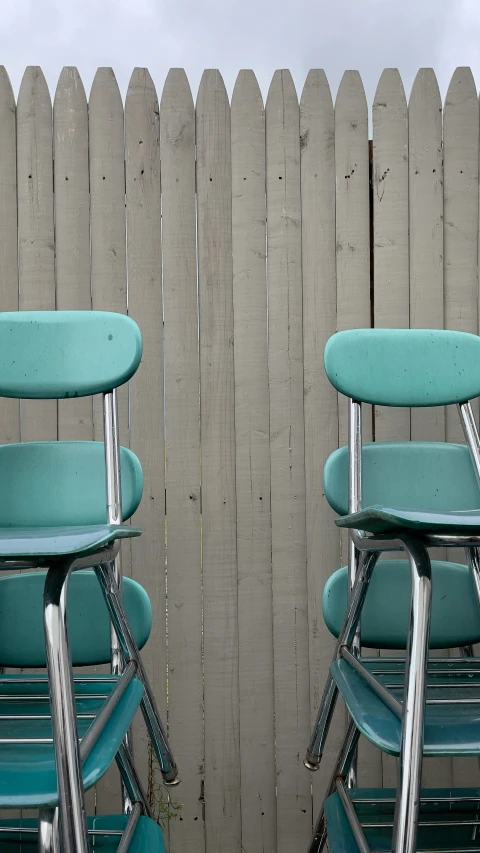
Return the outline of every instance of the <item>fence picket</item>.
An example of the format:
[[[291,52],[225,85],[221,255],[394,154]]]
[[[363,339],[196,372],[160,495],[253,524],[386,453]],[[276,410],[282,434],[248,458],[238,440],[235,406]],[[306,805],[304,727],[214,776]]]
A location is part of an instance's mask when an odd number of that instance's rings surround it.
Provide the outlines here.
[[[42,71],[39,67],[30,66],[25,71],[20,88],[17,107],[17,172],[18,220],[19,307],[23,310],[55,309],[55,295],[53,193],[52,109],[49,91]],[[57,401],[39,401],[30,400],[21,402],[21,440],[51,440],[57,438]]]
[[[127,224],[128,313],[141,326],[143,341],[142,365],[130,383],[130,446],[141,461],[144,473],[144,496],[133,522],[147,532],[132,544],[132,575],[148,592],[156,618],[143,657],[162,717],[166,719],[166,617],[165,550],[164,416],[163,382],[158,380],[163,374],[162,294],[160,223],[160,175],[159,112],[156,92],[148,70],[136,67],[132,74],[125,101],[125,161]],[[153,798],[155,772],[153,767],[146,728],[139,717],[133,727],[135,759],[143,778],[148,778],[149,794]]]
[[[373,206],[374,294],[374,323],[376,327],[409,328],[409,255],[408,232],[408,130],[407,107],[402,81],[397,69],[386,69],[382,74],[376,91],[373,106],[373,172],[372,176]],[[410,413],[408,409],[391,409],[384,407],[375,407],[375,440],[408,440],[410,436]]]
[[[92,305],[94,310],[105,310],[126,313],[127,306],[125,211],[125,173],[123,104],[113,71],[109,68],[99,68],[96,73],[89,98],[89,156],[90,178],[91,266]],[[115,813],[120,802],[120,785],[117,769],[112,767],[97,786],[97,813]],[[128,388],[121,388],[118,396],[120,439],[122,445],[129,446],[128,412]],[[93,408],[95,440],[103,439],[101,401],[96,396]],[[127,539],[122,545],[122,569],[124,574],[129,575],[131,571],[131,553],[130,544]]]
[[[336,226],[337,296],[337,330],[371,327],[370,281],[369,169],[368,130],[368,112],[362,81],[357,71],[346,71],[340,84],[335,105]],[[381,785],[381,754],[362,739],[359,748],[359,784]],[[346,445],[348,437],[346,398],[339,396],[339,445]],[[372,412],[370,406],[363,405],[363,441],[370,441],[372,437]],[[347,563],[347,537],[342,535],[342,563]]]
[[[303,393],[300,162],[299,106],[292,78],[289,71],[276,71],[272,81],[266,103],[267,231],[269,311],[268,323],[269,341],[270,420],[274,662],[275,672],[275,727],[277,783],[277,832],[279,853],[283,853],[306,844],[311,831],[311,780],[301,764],[309,735],[310,717],[307,605],[304,432]]]
[[[53,113],[54,141],[54,189],[56,281],[56,308],[62,310],[78,309],[91,310],[90,266],[89,178],[88,165],[88,120],[87,103],[83,84],[76,68],[67,67],[62,70],[55,93]],[[62,440],[80,439],[93,440],[93,423],[92,398],[87,398],[58,402],[58,437]]]
[[[196,121],[197,167],[198,258],[200,324],[201,449],[202,455],[202,517],[204,616],[205,761],[206,846],[217,853],[237,853],[241,848],[238,663],[234,392],[233,337],[233,288],[231,210],[231,142],[230,109],[224,83],[218,71],[205,71],[198,92]]]
[[[306,523],[311,711],[311,725],[314,721],[333,653],[334,641],[321,616],[321,603],[324,584],[332,572],[340,566],[340,537],[334,526],[333,515],[323,495],[323,467],[327,458],[338,446],[338,396],[326,376],[323,366],[323,352],[327,340],[336,330],[335,196],[335,152],[333,103],[325,72],[312,69],[307,76],[300,103],[302,232],[304,385],[306,504]],[[337,715],[331,727],[326,751],[322,760],[322,772],[313,775],[314,819],[322,801],[331,769],[344,734],[343,718]]]
[[[202,637],[201,514],[200,487],[200,422],[195,188],[195,115],[192,95],[185,72],[181,69],[172,69],[168,74],[162,95],[160,113],[160,142],[162,173],[162,242],[163,264],[166,434],[166,460],[168,599],[168,632],[169,687],[168,696],[169,733],[181,773],[182,785],[174,799],[182,802],[181,819],[170,820],[170,842],[172,850],[193,849],[205,852],[205,831],[202,808],[204,772]]]
[[[4,66],[0,66],[0,183],[2,190],[0,197],[0,230],[2,237],[0,244],[0,279],[1,283],[0,306],[2,311],[18,311],[18,263],[17,240],[17,195],[16,110],[14,97],[8,74]],[[2,399],[0,405],[0,443],[9,443],[20,440],[20,410],[19,401],[12,399]]]
[[[237,79],[232,99],[232,185],[235,376],[235,408],[238,577],[241,798],[242,816],[242,847],[254,853],[276,849],[275,748],[274,737],[271,534],[270,513],[269,401],[268,396],[265,183],[265,118],[261,93],[253,72],[241,71]]]

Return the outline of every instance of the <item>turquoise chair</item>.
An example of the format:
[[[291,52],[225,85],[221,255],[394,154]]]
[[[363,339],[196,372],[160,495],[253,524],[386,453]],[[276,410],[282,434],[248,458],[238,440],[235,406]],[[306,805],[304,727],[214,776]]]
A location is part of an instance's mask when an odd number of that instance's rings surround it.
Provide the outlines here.
[[[350,529],[349,566],[335,573],[326,585],[323,605],[325,621],[338,641],[305,762],[312,771],[319,766],[339,689],[352,718],[332,779],[330,794],[345,799],[346,788],[342,780],[336,795],[337,777],[345,780],[353,761],[360,731],[382,750],[399,757],[399,782],[396,798],[393,841],[394,853],[414,853],[418,828],[422,755],[480,755],[479,705],[480,697],[480,670],[475,660],[469,659],[472,644],[480,639],[479,595],[480,585],[480,442],[469,400],[480,395],[480,338],[469,334],[443,331],[374,329],[338,333],[329,340],[325,352],[325,370],[334,387],[349,398],[349,446],[334,452],[324,468],[324,494],[339,517],[336,525]],[[440,406],[457,404],[468,446],[439,443],[406,442],[362,444],[361,403],[391,406]],[[468,565],[429,560],[429,547],[465,547]],[[406,648],[405,660],[361,657],[361,646],[380,648]],[[462,658],[428,661],[429,648],[458,647],[462,648]],[[321,811],[309,851],[317,853],[325,844],[325,816]],[[408,560],[377,561],[381,551],[404,551]],[[351,808],[346,810],[354,825]]]
[[[141,466],[135,455],[119,446],[115,389],[130,379],[139,367],[142,349],[139,327],[126,316],[104,312],[43,312],[0,313],[0,396],[24,399],[64,399],[102,393],[105,442],[44,442],[0,447],[0,569],[46,568],[43,597],[43,619],[60,816],[53,826],[59,826],[61,853],[86,853],[88,845],[83,793],[92,745],[107,737],[116,719],[124,737],[130,722],[122,709],[131,693],[137,695],[166,783],[177,783],[177,770],[122,600],[119,554],[120,539],[140,535],[140,530],[124,522],[138,507],[142,489]],[[93,724],[79,746],[67,626],[67,591],[71,573],[93,567],[113,625],[111,648],[113,686]],[[37,695],[38,685],[33,678],[26,689]],[[117,752],[117,741],[111,748],[112,759]],[[26,609],[33,603],[23,596]],[[47,812],[40,817],[48,825]],[[124,764],[129,762],[126,748]]]
[[[3,673],[0,677],[0,808],[41,808],[40,828],[48,836],[39,843],[39,821],[30,819],[0,821],[0,851],[49,850],[57,852],[48,831],[54,822],[58,796],[48,680],[46,676]],[[83,759],[83,781],[85,790],[97,783],[115,758],[131,801],[135,805],[129,831],[132,836],[126,848],[131,853],[165,853],[162,832],[150,818],[148,802],[123,741],[125,731],[139,706],[143,688],[139,679],[133,678],[120,698],[107,726],[91,744],[88,754]],[[0,577],[0,668],[38,668],[46,666],[42,597],[46,572],[33,572]],[[110,616],[94,572],[87,570],[73,574],[70,580],[67,612],[70,652],[75,667],[99,665],[111,662]],[[78,733],[82,742],[113,691],[117,677],[89,674],[74,675],[75,701]],[[152,623],[152,612],[148,595],[142,587],[130,578],[125,578],[123,584],[124,605],[138,648],[143,648],[149,637]],[[95,849],[116,852],[129,819],[123,815],[88,819],[88,836]]]

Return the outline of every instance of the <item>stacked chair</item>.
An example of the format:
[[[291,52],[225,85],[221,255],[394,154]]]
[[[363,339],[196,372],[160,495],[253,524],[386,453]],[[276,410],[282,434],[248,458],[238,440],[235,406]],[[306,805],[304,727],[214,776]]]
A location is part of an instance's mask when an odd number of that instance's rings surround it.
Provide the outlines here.
[[[377,329],[339,332],[330,339],[325,350],[325,368],[331,384],[349,399],[349,444],[330,455],[324,470],[324,490],[328,502],[338,515],[337,525],[350,531],[349,565],[334,572],[324,588],[323,616],[337,643],[305,763],[311,771],[319,768],[338,692],[343,696],[349,713],[349,723],[308,853],[319,853],[327,843],[330,853],[395,853],[480,851],[480,789],[430,790],[421,788],[423,756],[480,756],[480,665],[471,648],[480,638],[480,441],[470,400],[480,395],[480,337],[448,331]],[[430,442],[385,442],[362,444],[362,403],[398,407],[457,406],[467,445]],[[381,750],[398,758],[398,782],[396,790],[363,789],[356,787],[355,771],[356,749],[360,733]],[[429,548],[464,548],[467,564],[429,558]],[[403,657],[363,656],[364,649],[405,649]],[[455,649],[450,657],[430,657],[429,649]],[[393,559],[378,559],[382,552],[393,552]]]
[[[141,500],[143,482],[140,462],[132,452],[119,446],[115,389],[132,378],[141,361],[142,345],[139,327],[126,316],[105,312],[57,312],[0,313],[0,396],[22,399],[57,399],[103,394],[104,442],[38,442],[0,446],[0,570],[7,571],[0,579],[0,808],[39,809],[38,819],[0,820],[0,853],[40,850],[44,853],[87,853],[90,849],[121,853],[164,853],[162,832],[150,816],[148,803],[132,758],[128,733],[137,709],[141,708],[166,785],[178,783],[177,770],[139,653],[150,633],[152,615],[148,596],[138,583],[121,577],[119,551],[121,539],[140,535],[140,530],[126,523]],[[123,782],[123,807],[116,816],[86,818],[83,792],[94,785],[116,760]],[[111,675],[72,674],[72,667],[111,662]],[[4,668],[45,668],[46,674],[5,673]]]

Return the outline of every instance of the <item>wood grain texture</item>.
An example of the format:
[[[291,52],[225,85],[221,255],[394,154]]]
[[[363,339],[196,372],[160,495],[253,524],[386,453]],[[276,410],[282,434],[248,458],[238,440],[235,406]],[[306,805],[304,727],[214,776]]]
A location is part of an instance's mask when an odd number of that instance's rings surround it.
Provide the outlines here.
[[[410,319],[409,313],[409,247],[408,224],[408,130],[407,107],[403,85],[397,69],[386,69],[382,74],[374,96],[373,109],[373,217],[374,281],[374,325],[378,328],[408,328]],[[375,412],[375,440],[408,440],[410,436],[410,409],[391,409],[384,407],[376,407]]]
[[[337,273],[337,330],[371,327],[370,279],[369,171],[368,130],[368,115],[366,99],[360,75],[355,71],[346,71],[340,84],[335,105],[335,163],[336,185],[336,251]],[[368,785],[380,785],[382,776],[381,754],[362,739],[359,747],[358,774],[359,784]],[[346,445],[348,438],[347,400],[339,395],[339,444]],[[372,437],[372,408],[364,404],[362,408],[363,422],[363,441],[370,441]],[[344,534],[341,539],[341,558],[343,565],[348,562],[348,540]]]
[[[307,602],[303,377],[301,247],[300,156],[299,107],[292,78],[289,71],[277,71],[273,77],[266,104],[268,257],[270,422],[272,522],[273,615],[275,682],[275,721],[277,780],[277,832],[279,853],[285,853],[307,844],[311,829],[311,804],[310,779],[302,764],[303,754],[309,737],[310,714]]]
[[[203,586],[204,600],[204,639],[206,848],[221,853],[237,853],[241,848],[239,724],[236,524],[233,331],[232,210],[230,106],[224,84],[219,71],[204,71],[198,95],[196,121],[198,241],[198,275],[200,310],[200,360],[201,406]]]
[[[445,100],[443,138],[444,174],[444,318],[445,328],[478,334],[478,202],[479,118],[477,91],[470,68],[457,68],[450,83]],[[448,407],[446,411],[446,440],[464,442],[463,430],[455,407]],[[478,403],[474,402],[475,411],[478,412]]]
[[[113,71],[109,68],[99,68],[95,76],[89,98],[89,156],[90,180],[91,268],[92,305],[93,310],[105,310],[126,313],[127,303],[125,208],[125,173],[123,104]],[[112,766],[97,788],[97,813],[116,813],[121,802],[119,777],[116,768]],[[122,445],[129,447],[128,387],[124,386],[118,394],[120,440]],[[96,396],[94,400],[93,411],[95,440],[103,440],[102,398]],[[127,540],[121,545],[122,570],[125,575],[131,574],[131,543]]]
[[[124,123],[123,105],[116,78],[111,68],[98,68],[93,82],[89,100],[89,155],[90,173],[92,306],[94,310],[105,310],[127,313],[125,190]],[[128,447],[128,387],[118,392],[120,435],[122,444]],[[95,439],[103,437],[103,426],[99,402],[94,400],[94,419]],[[127,553],[127,548],[122,548],[122,554]]]
[[[52,108],[49,91],[42,70],[38,67],[30,66],[25,71],[20,88],[17,107],[17,162],[19,306],[23,310],[55,310],[55,259],[53,204]],[[57,401],[29,401],[21,403],[21,440],[51,440],[57,438]]]
[[[270,493],[269,408],[267,346],[266,229],[265,185],[265,117],[261,93],[253,71],[241,71],[236,82],[232,99],[232,189],[234,328],[237,526],[239,636],[240,742],[242,830],[242,847],[252,853],[276,849],[274,707]]]
[[[90,265],[90,239],[88,141],[88,119],[87,102],[82,81],[76,68],[66,67],[61,72],[56,91],[53,108],[55,245],[56,271],[56,307],[60,310],[91,310]],[[93,440],[93,422],[92,399],[88,397],[75,400],[61,400],[58,404],[58,437],[62,440]]]
[[[148,70],[136,67],[130,80],[125,103],[125,155],[127,234],[127,267],[129,295],[128,314],[140,325],[143,341],[142,363],[130,383],[130,446],[140,459],[144,474],[143,499],[133,521],[145,532],[132,545],[132,576],[147,590],[155,616],[151,635],[142,655],[162,718],[166,720],[167,651],[166,646],[165,520],[163,358],[161,247],[160,234],[160,168],[159,113],[156,91]],[[142,720],[138,717],[133,728],[135,761],[144,780],[148,771],[148,737]]]
[[[173,792],[174,800],[182,803],[181,819],[170,821],[170,847],[173,853],[187,848],[205,852],[205,831],[202,806],[204,775],[202,635],[201,501],[200,480],[200,424],[195,184],[195,116],[193,100],[187,77],[182,69],[172,69],[168,74],[162,96],[160,114],[160,145],[162,169],[162,243],[163,265],[166,433],[166,490],[168,513],[167,521],[168,629],[169,688],[168,693],[169,734],[183,782],[177,792]]]
[[[315,720],[333,652],[334,641],[324,623],[322,615],[322,594],[325,581],[340,565],[340,536],[334,525],[334,516],[323,495],[323,468],[327,458],[338,446],[338,395],[326,376],[323,365],[323,350],[328,339],[336,330],[335,193],[335,148],[333,103],[325,72],[312,69],[307,76],[300,103],[302,234],[304,389],[306,499],[306,533],[308,590],[311,726]],[[312,775],[314,798],[314,820],[322,801],[337,752],[344,734],[344,715],[338,712],[331,726],[321,772]]]
[[[8,74],[4,66],[0,66],[0,184],[1,188],[0,199],[0,232],[2,236],[0,243],[0,311],[18,311],[18,262],[17,239],[17,198],[16,109],[14,96]],[[20,405],[18,400],[1,399],[0,404],[0,443],[10,443],[20,440]]]
[[[410,231],[410,327],[415,328],[444,328],[443,269],[443,164],[442,141],[442,105],[436,77],[432,69],[421,69],[416,76],[409,100],[409,209]],[[441,408],[426,409],[413,409],[411,413],[411,440],[445,440],[445,410]]]

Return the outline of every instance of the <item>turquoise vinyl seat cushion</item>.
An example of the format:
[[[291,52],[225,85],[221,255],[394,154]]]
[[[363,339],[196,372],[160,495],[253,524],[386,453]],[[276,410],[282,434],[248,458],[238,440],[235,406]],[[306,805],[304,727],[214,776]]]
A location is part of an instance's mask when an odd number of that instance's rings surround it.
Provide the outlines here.
[[[423,802],[420,806],[420,822],[429,823],[437,821],[437,826],[418,826],[417,851],[437,851],[457,849],[466,850],[478,848],[478,840],[472,837],[472,823],[467,822],[478,820],[478,810],[480,802],[480,789],[424,789],[421,793],[422,797],[429,798],[429,802]],[[386,853],[392,849],[392,825],[394,814],[396,790],[366,788],[349,790],[348,795],[352,801],[358,817],[362,824],[367,824],[364,831],[370,849],[379,853]],[[334,853],[359,853],[359,848],[356,842],[339,796],[336,792],[326,800],[324,806],[327,825],[329,849]],[[466,801],[456,803],[448,802],[454,797],[463,797]],[[464,826],[453,826],[456,820],[465,821]]]
[[[43,621],[43,591],[46,572],[30,572],[16,575],[0,576],[0,667],[42,667],[46,666]],[[99,583],[93,571],[81,570],[72,574],[69,581],[67,600],[68,633],[73,666],[87,666],[109,663],[111,658],[110,637],[110,619]],[[131,628],[139,648],[143,648],[150,635],[152,623],[152,609],[148,595],[141,585],[126,576],[123,580],[123,595],[125,607]]]
[[[0,396],[6,397],[39,399],[79,397],[109,391],[125,383],[134,375],[140,363],[142,354],[142,341],[139,327],[131,318],[118,313],[95,311],[21,311],[0,313]]]
[[[0,743],[0,808],[33,808],[58,805],[56,768],[53,744]],[[11,675],[11,688],[3,682],[0,697],[0,740],[2,728],[6,737],[27,737],[52,738],[51,719],[46,716],[45,720],[1,720],[1,714],[39,714],[39,707],[44,708],[46,714],[50,714],[48,681],[39,679],[37,684],[22,684],[17,676]],[[143,685],[137,678],[133,678],[115,707],[106,725],[83,764],[83,780],[86,791],[93,786],[104,774],[114,759],[125,735],[132,722],[143,695]],[[98,675],[96,682],[92,682],[92,675],[84,684],[75,679],[77,722],[80,739],[93,721],[81,715],[96,715],[102,706],[108,694],[115,686],[115,681]]]
[[[378,329],[344,330],[335,334],[328,340],[324,355],[325,370],[331,383],[339,392],[357,401],[387,406],[410,407],[439,406],[465,402],[480,395],[480,337],[469,333],[444,330]]]
[[[365,443],[362,448],[362,505],[366,508],[377,505],[441,512],[468,511],[480,509],[480,492],[468,447],[460,444],[436,442],[413,442],[385,442]],[[326,499],[335,512],[342,516],[348,515],[348,447],[341,447],[329,456],[324,467],[323,483]]]
[[[424,756],[457,756],[480,755],[480,705],[476,702],[471,703],[464,700],[479,696],[480,680],[480,668],[476,667],[476,674],[472,674],[472,660],[464,659],[452,661],[450,674],[447,665],[436,662],[435,657],[429,660],[429,672],[427,680],[427,702],[425,710],[424,739]],[[401,733],[401,720],[366,683],[359,673],[343,659],[331,663],[330,672],[357,727],[365,737],[383,751],[395,756],[400,755]],[[363,657],[362,664],[398,701],[402,702],[404,691],[404,662],[400,659],[375,658],[370,660]],[[463,703],[429,704],[428,698],[452,699],[461,698]],[[462,667],[468,671],[462,677]],[[439,667],[443,667],[442,672],[438,672]]]
[[[128,853],[165,853],[165,846],[162,831],[156,822],[142,815],[138,822],[128,849]],[[38,851],[38,835],[26,833],[0,832],[0,853],[26,853]],[[88,830],[99,830],[113,832],[123,831],[129,818],[125,815],[88,817]],[[90,837],[90,848],[92,852],[99,850],[109,853],[116,853],[121,839],[118,835],[98,835]],[[0,828],[20,827],[26,829],[31,829],[39,827],[36,819],[29,818],[0,820]]]
[[[393,649],[405,649],[408,632],[411,590],[411,572],[408,560],[380,560],[375,566],[365,599],[361,617],[362,647]],[[452,562],[432,561],[432,598],[430,648],[453,648],[480,642],[480,612],[472,579],[468,566]],[[348,573],[346,567],[334,572],[327,581],[323,591],[322,604],[324,620],[332,634],[338,638],[345,617],[348,594]]]

